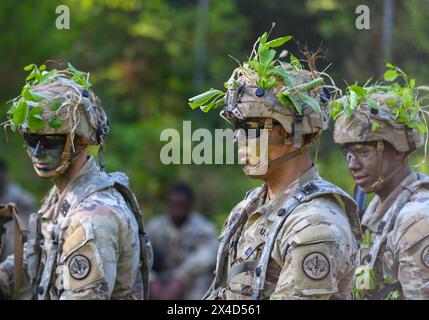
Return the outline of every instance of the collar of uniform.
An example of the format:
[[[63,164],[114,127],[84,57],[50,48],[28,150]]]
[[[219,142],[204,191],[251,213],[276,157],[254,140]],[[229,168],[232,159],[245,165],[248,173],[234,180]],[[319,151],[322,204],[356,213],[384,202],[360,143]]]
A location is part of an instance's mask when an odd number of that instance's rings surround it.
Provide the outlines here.
[[[54,194],[56,195],[58,199],[57,203],[60,207],[55,206],[55,208],[51,210],[47,210],[42,216],[42,218],[51,220],[58,215],[58,211],[67,211],[70,207],[70,202],[66,199],[66,195],[70,194],[70,190],[74,189],[77,186],[75,185],[80,183],[80,177],[89,173],[99,172],[99,169],[91,155],[89,156],[86,162],[82,167],[79,172],[73,180],[71,180],[62,193],[59,193],[57,188],[54,185],[54,190],[55,190]]]
[[[382,219],[387,211],[393,204],[399,194],[404,188],[408,186],[414,182],[418,179],[418,175],[413,171],[403,179],[397,187],[396,187],[385,201],[384,203],[380,203],[379,196],[375,195],[373,200],[371,201],[362,218],[361,224],[365,227],[376,233],[381,232],[383,227],[384,227],[381,223]]]
[[[284,187],[284,189],[280,192],[272,199],[267,201],[267,187],[265,183],[261,189],[263,189],[264,193],[258,193],[260,196],[259,200],[263,200],[257,208],[256,206],[256,210],[253,210],[252,214],[259,213],[265,216],[268,220],[272,221],[276,219],[278,210],[283,207],[284,203],[292,196],[293,196],[298,188],[313,180],[317,179],[320,177],[317,169],[314,163],[311,168],[304,173],[303,175]]]

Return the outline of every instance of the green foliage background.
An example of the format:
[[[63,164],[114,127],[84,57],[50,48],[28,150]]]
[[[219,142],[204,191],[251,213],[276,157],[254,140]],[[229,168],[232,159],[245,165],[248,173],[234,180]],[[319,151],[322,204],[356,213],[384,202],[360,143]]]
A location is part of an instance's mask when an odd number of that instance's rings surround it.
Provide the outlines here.
[[[3,0],[0,5],[0,121],[5,120],[8,100],[18,95],[25,78],[24,66],[32,63],[41,64],[50,59],[69,61],[79,69],[90,72],[94,90],[102,100],[111,120],[111,131],[106,142],[105,155],[108,171],[122,170],[128,174],[147,218],[163,210],[164,195],[170,184],[178,180],[189,182],[197,192],[197,209],[208,215],[220,226],[230,210],[244,195],[246,190],[260,184],[245,177],[238,165],[162,165],[159,158],[160,149],[165,144],[159,140],[162,129],[175,127],[181,132],[182,120],[191,120],[193,129],[206,127],[212,130],[227,126],[215,113],[192,112],[187,105],[187,99],[210,87],[221,87],[237,63],[228,54],[242,61],[247,59],[255,39],[276,22],[272,38],[289,34],[294,35],[294,39],[314,50],[321,44],[329,49],[325,58],[318,61],[318,68],[323,69],[332,63],[328,70],[338,85],[344,89],[345,83],[364,82],[370,77],[381,78],[385,70],[381,46],[383,6],[384,1],[320,0],[293,1],[289,0],[210,0],[207,12],[198,11],[200,1],[180,0],[64,0],[60,1],[34,0],[21,1]],[[396,0],[394,10],[392,46],[389,61],[400,67],[417,80],[418,85],[429,83],[429,0]],[[21,136],[0,132],[0,157],[6,159],[14,179],[40,199],[50,186],[50,182],[37,177],[26,154]],[[318,149],[318,166],[322,174],[351,193],[353,185],[342,158],[331,139],[332,131],[323,134]],[[357,30],[355,26],[355,7],[360,4],[367,4],[371,11],[371,30]],[[71,30],[59,30],[55,28],[55,8],[62,4],[69,5],[71,13]],[[297,45],[290,42],[287,46],[295,56],[300,56]],[[420,152],[413,157],[412,164],[418,163],[424,155]],[[429,165],[423,164],[417,169],[427,173]]]

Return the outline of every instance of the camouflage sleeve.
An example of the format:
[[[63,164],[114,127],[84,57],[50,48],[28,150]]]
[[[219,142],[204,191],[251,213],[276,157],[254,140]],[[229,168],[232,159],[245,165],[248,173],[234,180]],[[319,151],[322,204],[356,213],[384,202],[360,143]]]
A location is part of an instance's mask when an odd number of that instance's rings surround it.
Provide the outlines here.
[[[13,275],[14,263],[14,259],[13,255],[9,255],[5,260],[0,263],[0,293],[3,297],[4,298],[10,298],[11,294],[13,290]]]
[[[207,227],[204,233],[199,239],[195,239],[197,246],[195,250],[184,261],[175,271],[176,276],[180,279],[185,279],[192,280],[192,276],[207,272],[210,273],[214,267],[216,260],[217,251],[218,247],[218,243],[216,239],[216,234],[215,229],[211,227]]]
[[[334,232],[333,227],[326,224],[311,224],[303,219],[304,225],[298,225],[295,227],[296,231],[291,240],[281,246],[283,265],[274,293],[270,297],[270,299],[328,299],[339,291],[337,277],[342,266],[341,256],[344,254],[340,247]]]
[[[404,297],[411,300],[429,300],[429,219],[425,218],[417,221],[404,233],[399,243],[399,259],[398,278],[401,284]]]
[[[117,266],[119,258],[121,240],[120,238],[121,228],[125,228],[121,222],[118,216],[111,208],[101,205],[93,206],[92,207],[84,208],[81,211],[72,213],[71,222],[69,226],[65,232],[63,249],[61,260],[63,268],[62,277],[64,290],[59,299],[75,300],[88,299],[110,299],[115,283],[117,276]]]

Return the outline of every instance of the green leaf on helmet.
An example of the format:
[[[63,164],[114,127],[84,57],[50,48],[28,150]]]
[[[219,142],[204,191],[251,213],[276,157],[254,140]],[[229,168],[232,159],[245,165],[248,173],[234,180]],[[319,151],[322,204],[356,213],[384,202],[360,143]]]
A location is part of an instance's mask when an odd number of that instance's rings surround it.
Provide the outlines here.
[[[375,131],[381,127],[382,126],[378,123],[379,122],[373,121],[371,125],[371,131]]]
[[[268,37],[268,33],[266,32],[264,32],[260,39],[260,44],[265,45],[266,41]]]
[[[290,54],[290,62],[291,64],[294,68],[299,70],[302,69],[302,66],[298,58],[297,58],[292,54]]]
[[[298,93],[298,96],[301,101],[306,104],[313,109],[313,111],[317,112],[321,112],[320,106],[318,102],[312,97],[304,93]]]
[[[323,83],[324,81],[324,79],[322,78],[317,78],[315,79],[310,81],[306,83],[300,85],[299,88],[300,91],[306,91],[310,90]]]
[[[267,46],[271,48],[279,47],[280,46],[284,45],[284,44],[292,39],[292,36],[288,35],[290,36],[286,36],[272,40],[266,43]]]
[[[260,55],[259,56],[260,64],[263,66],[268,66],[273,60],[275,56],[276,52],[275,50],[271,49],[267,51],[262,51]]]
[[[61,127],[62,123],[63,122],[59,119],[60,118],[56,116],[56,117],[53,118],[48,121],[49,126],[55,129],[57,129]]]
[[[51,111],[56,111],[61,107],[62,103],[57,101],[55,102],[53,102],[50,106]]]
[[[27,119],[28,113],[29,108],[27,103],[25,101],[21,100],[15,109],[13,110],[12,115],[12,119],[15,125],[22,125],[25,121]]]
[[[285,70],[281,68],[277,67],[271,71],[271,75],[272,74],[279,76],[282,80],[284,84],[286,84],[287,87],[291,88],[296,86],[295,80],[292,74],[289,73]]]
[[[217,96],[224,95],[225,93],[219,90],[211,88],[210,90],[198,95],[188,99],[188,103],[191,108],[191,109],[195,109],[204,105],[212,99]]]
[[[30,64],[24,67],[25,72],[26,71],[29,71],[38,66],[34,65],[36,64]]]
[[[287,105],[290,103],[292,104],[299,114],[302,114],[302,108],[298,101],[293,97],[293,95],[286,92],[283,92],[278,95],[280,103],[281,102],[283,103],[281,104]]]
[[[30,112],[28,120],[28,126],[30,130],[31,131],[35,132],[41,130],[45,127],[45,122],[41,117],[42,107],[38,106],[31,109]]]
[[[25,100],[33,102],[39,102],[45,99],[44,98],[44,97],[38,95],[30,91],[29,87],[24,87],[21,93],[22,96]]]
[[[379,109],[379,103],[371,99],[367,99],[368,106],[373,109]]]
[[[353,85],[352,85],[348,88],[350,91],[354,91],[359,97],[363,97],[365,96],[367,92],[365,88],[362,87],[355,84]]]
[[[397,76],[398,78],[398,73],[394,70],[387,70],[384,74],[384,80],[387,81],[392,81],[396,80]]]

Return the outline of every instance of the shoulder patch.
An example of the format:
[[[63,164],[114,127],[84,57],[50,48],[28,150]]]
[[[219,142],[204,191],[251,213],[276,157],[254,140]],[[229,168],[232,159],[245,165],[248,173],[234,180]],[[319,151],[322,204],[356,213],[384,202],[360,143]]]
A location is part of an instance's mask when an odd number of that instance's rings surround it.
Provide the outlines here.
[[[321,280],[325,278],[329,274],[330,270],[330,265],[329,260],[323,253],[315,251],[310,253],[305,256],[302,262],[302,270],[306,276],[313,280]]]
[[[429,268],[429,246],[426,246],[422,251],[421,256],[421,260],[424,266],[428,268]]]
[[[70,272],[71,277],[77,280],[82,280],[86,278],[89,274],[91,270],[91,263],[90,261],[85,255],[81,254],[75,254],[70,260],[68,265]]]

